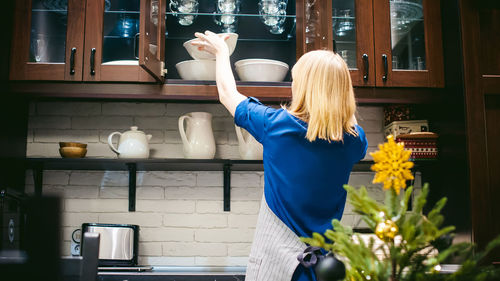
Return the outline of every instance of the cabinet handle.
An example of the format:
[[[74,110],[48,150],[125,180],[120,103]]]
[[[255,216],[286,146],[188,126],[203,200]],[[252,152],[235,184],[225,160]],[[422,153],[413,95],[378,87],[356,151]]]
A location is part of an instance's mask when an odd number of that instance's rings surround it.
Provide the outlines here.
[[[386,54],[383,54],[382,56],[384,71],[384,75],[383,73],[382,79],[384,82],[387,81],[388,71],[388,59]]]
[[[364,65],[364,71],[363,80],[366,81],[368,80],[369,70],[369,58],[367,54],[363,54],[362,57]]]
[[[90,64],[90,73],[91,75],[95,75],[95,57],[96,49],[94,48],[91,49]]]
[[[138,54],[138,49],[137,51],[138,42],[137,44],[140,34],[141,33],[136,33],[134,37],[134,56],[137,60],[139,59]]]
[[[75,73],[75,54],[77,49],[74,46],[71,50],[70,59],[70,75],[74,75]]]

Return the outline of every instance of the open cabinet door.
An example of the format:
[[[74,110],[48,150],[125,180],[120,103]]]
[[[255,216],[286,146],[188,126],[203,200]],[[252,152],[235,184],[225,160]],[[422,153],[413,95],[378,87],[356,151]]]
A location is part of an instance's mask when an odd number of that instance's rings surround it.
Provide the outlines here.
[[[166,7],[165,2],[167,0],[142,0],[141,3],[140,37],[139,64],[159,82],[163,82],[164,68],[165,17]]]

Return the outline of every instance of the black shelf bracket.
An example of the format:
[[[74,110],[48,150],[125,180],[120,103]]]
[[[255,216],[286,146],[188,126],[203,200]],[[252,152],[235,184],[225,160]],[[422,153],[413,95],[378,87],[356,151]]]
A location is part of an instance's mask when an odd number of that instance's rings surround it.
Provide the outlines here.
[[[35,195],[36,197],[40,197],[42,196],[43,182],[43,165],[39,164],[41,165],[36,165],[32,171],[33,172],[34,186]]]
[[[224,211],[229,213],[230,209],[230,204],[231,176],[231,168],[232,164],[226,163],[223,167],[223,197]]]
[[[129,173],[129,212],[135,212],[136,208],[136,177],[137,167],[136,163],[128,163],[125,165],[127,165]]]

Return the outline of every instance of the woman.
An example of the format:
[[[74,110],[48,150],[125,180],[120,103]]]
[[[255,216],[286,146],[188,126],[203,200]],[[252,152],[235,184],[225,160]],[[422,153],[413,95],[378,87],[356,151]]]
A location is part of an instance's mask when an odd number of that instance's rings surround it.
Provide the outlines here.
[[[355,115],[356,105],[351,80],[347,66],[340,56],[330,51],[314,51],[307,53],[300,58],[292,69],[292,104],[287,108],[276,109],[262,105],[259,101],[251,97],[247,98],[238,92],[230,65],[229,54],[224,35],[219,36],[207,30],[205,34],[199,33],[194,34],[200,39],[192,43],[200,49],[208,51],[216,56],[216,80],[220,101],[234,117],[236,124],[250,132],[264,147],[264,165],[265,187],[255,235],[247,268],[245,281],[316,280],[313,270],[300,265],[297,257],[307,246],[299,240],[300,236],[310,237],[314,231],[322,233],[331,226],[332,218],[341,219],[346,199],[346,191],[342,188],[348,181],[353,165],[365,157],[367,142],[363,129],[357,125]]]

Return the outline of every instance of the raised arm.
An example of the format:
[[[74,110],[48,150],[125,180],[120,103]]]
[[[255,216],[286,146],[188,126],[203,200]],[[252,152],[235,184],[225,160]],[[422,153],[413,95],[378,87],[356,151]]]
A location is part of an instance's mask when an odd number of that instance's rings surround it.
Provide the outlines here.
[[[236,84],[230,65],[229,52],[227,45],[224,41],[229,37],[225,36],[220,36],[207,30],[205,33],[195,33],[195,36],[200,40],[194,40],[191,44],[198,46],[198,48],[214,54],[216,57],[216,81],[220,102],[225,106],[232,116],[234,116],[236,108],[240,102],[247,98],[237,91]]]

